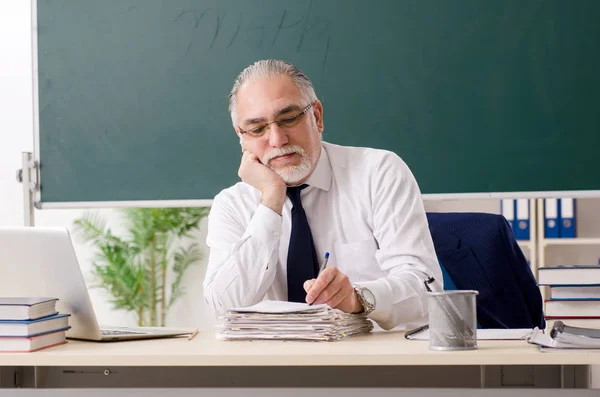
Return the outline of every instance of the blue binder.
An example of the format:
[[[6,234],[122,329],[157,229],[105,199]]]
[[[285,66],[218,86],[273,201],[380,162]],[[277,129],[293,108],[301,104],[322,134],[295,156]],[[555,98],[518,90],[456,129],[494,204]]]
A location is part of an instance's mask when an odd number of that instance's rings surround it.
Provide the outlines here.
[[[516,218],[515,225],[516,225],[514,235],[515,233],[515,239],[520,240],[530,240],[530,222],[529,199],[517,199],[515,207]]]
[[[576,238],[576,200],[572,198],[564,198],[559,200],[559,237],[564,238]]]
[[[558,216],[559,212],[558,205],[558,199],[552,198],[544,200],[544,234],[545,238],[559,238],[559,226],[558,224],[559,220]]]
[[[505,217],[514,233],[514,223],[515,215],[514,217],[515,209],[515,200],[511,199],[502,199],[500,205],[501,203],[501,214]]]

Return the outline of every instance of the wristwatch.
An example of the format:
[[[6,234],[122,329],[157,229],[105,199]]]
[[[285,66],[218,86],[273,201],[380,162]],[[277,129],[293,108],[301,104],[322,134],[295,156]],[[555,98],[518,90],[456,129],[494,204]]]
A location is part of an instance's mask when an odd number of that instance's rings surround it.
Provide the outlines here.
[[[363,311],[361,314],[367,315],[371,313],[375,309],[376,305],[376,300],[374,294],[368,288],[356,285],[353,285],[355,291],[359,300],[363,307]]]

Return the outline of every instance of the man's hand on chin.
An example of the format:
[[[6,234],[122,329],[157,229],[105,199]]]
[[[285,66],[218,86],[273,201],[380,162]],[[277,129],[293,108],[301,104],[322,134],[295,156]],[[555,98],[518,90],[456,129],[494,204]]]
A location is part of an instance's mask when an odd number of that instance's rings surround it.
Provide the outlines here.
[[[244,150],[238,172],[238,175],[242,181],[258,189],[261,193],[261,203],[275,212],[280,215],[282,214],[282,209],[286,199],[286,192],[287,184],[273,170],[261,163],[257,156],[248,150]]]

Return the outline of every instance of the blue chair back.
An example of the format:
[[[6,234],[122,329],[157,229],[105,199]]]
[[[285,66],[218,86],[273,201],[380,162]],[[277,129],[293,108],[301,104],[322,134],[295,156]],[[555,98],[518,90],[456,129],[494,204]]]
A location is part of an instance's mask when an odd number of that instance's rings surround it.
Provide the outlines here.
[[[431,233],[438,258],[443,267],[444,281],[448,279],[452,282],[444,289],[471,289],[479,291],[477,298],[477,319],[480,328],[532,328],[536,326],[543,330],[545,326],[542,297],[537,283],[528,263],[519,246],[506,219],[502,215],[483,213],[427,213]]]

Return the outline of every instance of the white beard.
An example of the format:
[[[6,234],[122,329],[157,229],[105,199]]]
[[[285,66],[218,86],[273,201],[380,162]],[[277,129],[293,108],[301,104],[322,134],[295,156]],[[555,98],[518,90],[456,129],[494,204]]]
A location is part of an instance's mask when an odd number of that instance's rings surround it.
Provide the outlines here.
[[[278,149],[274,149],[264,155],[261,161],[263,164],[267,164],[272,158],[288,154],[295,153],[301,157],[301,161],[299,165],[288,166],[283,169],[276,169],[269,167],[288,184],[293,184],[307,177],[313,168],[313,162],[301,147],[294,145],[289,145]]]

